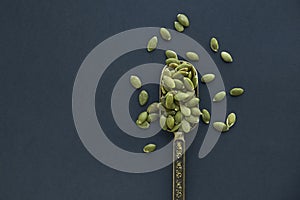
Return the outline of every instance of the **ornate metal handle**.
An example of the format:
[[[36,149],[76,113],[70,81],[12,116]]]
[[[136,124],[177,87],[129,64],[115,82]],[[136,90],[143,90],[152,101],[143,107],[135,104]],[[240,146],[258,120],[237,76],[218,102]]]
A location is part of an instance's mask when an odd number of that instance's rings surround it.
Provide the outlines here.
[[[172,200],[185,200],[185,145],[184,134],[181,132],[175,132],[174,134],[173,149],[173,196]]]

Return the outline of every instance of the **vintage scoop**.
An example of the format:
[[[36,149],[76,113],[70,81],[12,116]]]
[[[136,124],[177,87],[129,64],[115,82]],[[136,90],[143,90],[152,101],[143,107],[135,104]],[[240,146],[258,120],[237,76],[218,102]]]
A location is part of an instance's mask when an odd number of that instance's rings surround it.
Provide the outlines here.
[[[173,148],[173,189],[172,200],[185,200],[185,142],[184,135],[197,126],[201,113],[199,109],[198,86],[198,77],[197,72],[193,65],[185,61],[174,60],[174,63],[167,63],[162,71],[160,81],[160,125],[163,130],[174,133]]]

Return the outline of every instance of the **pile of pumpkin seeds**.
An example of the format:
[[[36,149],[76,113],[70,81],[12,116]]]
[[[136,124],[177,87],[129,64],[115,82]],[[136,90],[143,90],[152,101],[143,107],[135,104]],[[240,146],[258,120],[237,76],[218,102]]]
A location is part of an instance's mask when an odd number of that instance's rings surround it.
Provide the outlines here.
[[[158,119],[162,129],[170,132],[181,131],[188,133],[199,121],[200,115],[202,120],[206,124],[210,124],[210,114],[208,110],[204,108],[200,110],[199,105],[200,100],[196,95],[198,84],[198,78],[195,69],[191,63],[183,60],[178,60],[177,54],[172,50],[167,50],[165,53],[167,58],[166,61],[166,66],[162,73],[160,91],[160,102],[153,102],[147,109],[147,110],[139,114],[136,124],[141,128],[149,128],[150,124]],[[226,122],[213,122],[213,127],[220,132],[226,132],[236,123],[236,113],[230,113],[227,117]],[[182,33],[190,24],[189,18],[184,14],[181,13],[176,16],[177,20],[173,22],[175,30]],[[158,42],[158,36],[153,36],[148,42],[146,51],[151,52],[157,48]],[[163,40],[169,41],[173,38],[167,28],[162,27],[160,30],[160,35]],[[210,73],[202,75],[201,80],[202,84],[207,84],[215,80],[215,74]],[[148,102],[148,91],[142,90],[139,95],[139,102],[142,107]],[[233,61],[232,55],[227,51],[223,50],[220,54],[221,59],[227,63],[232,63]],[[215,103],[221,102],[227,95],[226,91],[220,91],[215,94],[212,100]],[[234,87],[228,92],[231,96],[236,97],[241,95],[244,93],[244,89],[240,87]],[[210,47],[213,52],[218,53],[219,49],[219,42],[214,36],[210,40]],[[190,51],[185,54],[187,60],[194,62],[196,62],[200,59],[197,53],[192,51]],[[132,86],[137,89],[141,88],[142,85],[140,80],[137,76],[133,75],[130,79]],[[156,144],[149,144],[144,147],[143,152],[148,153],[154,151],[156,148]]]

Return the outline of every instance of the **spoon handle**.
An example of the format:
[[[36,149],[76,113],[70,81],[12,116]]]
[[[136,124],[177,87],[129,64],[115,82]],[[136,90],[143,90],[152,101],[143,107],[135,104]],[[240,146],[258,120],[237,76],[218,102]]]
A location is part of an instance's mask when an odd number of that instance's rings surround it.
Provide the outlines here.
[[[184,134],[181,132],[175,132],[174,134],[173,149],[173,196],[172,200],[185,200],[185,145]]]

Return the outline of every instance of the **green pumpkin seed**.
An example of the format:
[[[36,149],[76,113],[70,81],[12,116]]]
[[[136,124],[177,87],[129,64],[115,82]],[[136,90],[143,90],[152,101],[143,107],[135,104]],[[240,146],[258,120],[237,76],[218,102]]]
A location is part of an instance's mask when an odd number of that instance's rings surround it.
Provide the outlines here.
[[[175,70],[178,71],[184,68],[190,69],[192,66],[190,63],[180,63],[182,64],[178,65],[178,68],[177,66]]]
[[[155,103],[150,104],[147,109],[147,111],[149,114],[152,113],[158,113],[159,109],[158,108],[158,103],[157,102],[153,102]]]
[[[229,63],[233,62],[233,58],[232,57],[228,52],[222,51],[221,53],[221,57],[223,60],[224,61],[228,63]]]
[[[146,121],[141,124],[140,125],[138,120],[137,119],[136,123],[139,128],[146,129],[150,127],[150,125],[148,121]]]
[[[188,98],[189,96],[189,94],[181,92],[178,92],[178,93],[174,95],[174,99],[178,101],[181,101]]]
[[[156,150],[156,145],[154,144],[147,144],[145,147],[144,145],[143,152],[148,153],[152,152]]]
[[[175,121],[173,117],[170,115],[167,117],[166,124],[167,122],[167,127],[170,129],[172,129],[174,126]]]
[[[190,116],[185,117],[185,120],[193,124],[199,123],[199,117],[193,116],[192,115]]]
[[[173,94],[171,94],[170,92],[166,94],[166,100],[165,104],[167,109],[173,109],[175,107],[174,102]]]
[[[198,78],[199,77],[195,76],[192,78],[192,82],[194,86],[194,88],[197,88],[198,86]]]
[[[167,76],[163,76],[163,81],[166,86],[172,89],[175,88],[175,83],[173,79]]]
[[[159,118],[159,114],[155,113],[150,113],[147,118],[147,121],[150,123],[155,121]]]
[[[225,97],[226,96],[226,92],[224,91],[220,91],[222,92],[219,92],[216,94],[215,95],[213,98],[213,102],[218,102],[222,101]]]
[[[195,108],[191,108],[191,111],[192,115],[196,116],[200,116],[202,114],[199,108],[197,107],[193,107]]]
[[[175,88],[179,90],[183,89],[184,85],[182,81],[178,79],[174,79],[175,84]]]
[[[148,98],[148,94],[147,91],[143,90],[142,90],[139,95],[139,102],[141,106],[145,105],[147,103],[149,96]]]
[[[169,65],[172,63],[180,64],[180,61],[178,59],[174,58],[169,58],[167,59],[166,60],[166,64]]]
[[[140,78],[137,76],[133,75],[131,76],[130,77],[130,82],[133,87],[137,89],[141,88],[142,84]]]
[[[194,86],[192,81],[188,78],[184,77],[183,80],[184,85],[187,90],[192,91],[194,90]]]
[[[233,96],[239,96],[243,94],[244,93],[244,89],[242,88],[232,88],[230,91],[230,95]]]
[[[175,68],[174,69],[179,66],[178,65],[177,63],[171,63],[167,65],[171,68]],[[175,58],[174,57],[174,59],[175,59]],[[175,71],[174,70],[174,72],[175,72]]]
[[[166,120],[167,118],[163,115],[161,115],[160,118],[160,127],[164,130],[168,129],[167,128],[166,124]]]
[[[182,115],[180,111],[179,111],[177,112],[176,113],[174,117],[175,121],[175,123],[179,124],[177,123],[180,123],[182,120]]]
[[[234,125],[236,121],[236,117],[235,113],[230,113],[227,117],[226,122],[226,126],[227,124],[228,128],[230,128]]]
[[[184,71],[177,71],[177,72],[173,74],[172,78],[179,79],[183,78],[184,76],[188,76],[188,72]]]
[[[145,110],[144,112],[140,113],[137,120],[137,124],[141,125],[141,124],[147,120],[148,114]]]
[[[197,53],[193,52],[187,52],[186,55],[187,58],[192,61],[199,61],[199,57]]]
[[[185,116],[190,116],[191,114],[191,109],[183,105],[180,105],[180,107],[181,113]]]
[[[210,112],[209,114],[208,110],[204,109],[201,110],[202,116],[201,114],[202,120],[205,124],[209,124],[210,120]]]
[[[174,28],[179,32],[183,32],[184,30],[183,24],[182,26],[179,22],[175,21],[174,24]]]
[[[217,131],[221,132],[225,132],[229,130],[229,129],[225,123],[221,122],[215,122],[214,121],[213,126]]]
[[[150,52],[156,49],[158,42],[158,38],[155,36],[153,36],[148,42],[147,47],[147,51]]]
[[[189,24],[189,20],[187,16],[183,14],[178,14],[177,16],[177,20],[178,20],[180,24],[186,27],[188,27],[190,23]]]
[[[187,102],[186,101],[186,106],[190,108],[193,107],[198,106],[200,101],[200,99],[196,97],[193,98]]]
[[[171,50],[166,50],[165,53],[166,57],[169,58],[173,58],[178,59],[176,52]]]
[[[165,75],[171,77],[172,76],[171,71],[167,68],[163,71],[163,75]]]
[[[188,121],[184,120],[182,120],[181,125],[182,131],[186,133],[190,132],[191,127]]]
[[[165,28],[161,28],[160,30],[160,34],[163,39],[168,41],[171,40],[171,35],[169,31]]]
[[[174,132],[178,130],[180,128],[181,124],[180,122],[179,124],[175,125],[170,131],[170,132]]]
[[[205,83],[209,83],[213,81],[215,79],[215,75],[213,74],[206,74],[201,77],[201,82]]]
[[[217,39],[213,37],[214,38],[211,38],[210,42],[210,46],[213,51],[216,52],[218,51],[219,47],[219,45]]]

